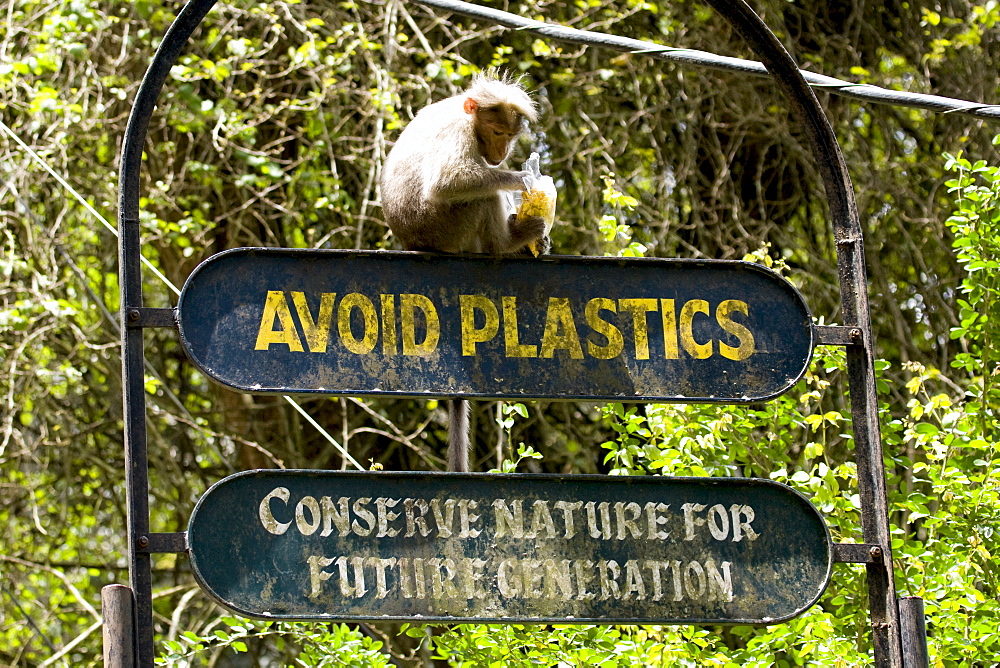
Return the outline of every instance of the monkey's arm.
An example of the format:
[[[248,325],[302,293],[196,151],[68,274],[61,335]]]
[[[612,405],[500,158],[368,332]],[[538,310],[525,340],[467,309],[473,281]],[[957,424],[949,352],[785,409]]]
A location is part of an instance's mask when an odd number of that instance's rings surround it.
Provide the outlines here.
[[[460,167],[449,172],[449,167],[445,166],[438,170],[433,170],[433,175],[425,181],[424,195],[427,200],[440,204],[465,202],[492,197],[502,190],[524,190],[523,178],[528,172],[488,168],[464,169]]]

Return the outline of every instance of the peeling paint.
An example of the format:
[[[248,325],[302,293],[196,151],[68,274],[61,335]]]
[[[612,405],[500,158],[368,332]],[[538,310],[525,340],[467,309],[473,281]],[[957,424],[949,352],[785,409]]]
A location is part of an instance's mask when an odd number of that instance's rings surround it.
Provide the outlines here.
[[[190,275],[177,305],[181,342],[192,361],[215,381],[238,390],[267,394],[316,393],[356,396],[378,395],[748,403],[772,398],[790,389],[808,368],[813,346],[812,319],[801,296],[789,282],[762,266],[744,262],[558,257],[497,259],[483,256],[446,256],[407,252],[280,249],[233,249],[207,259]]]
[[[200,584],[220,603],[243,615],[290,619],[374,619],[767,624],[787,620],[812,606],[827,585],[832,559],[828,530],[818,512],[798,492],[772,481],[749,479],[297,471],[257,471],[230,476],[208,490],[193,513],[188,531],[192,567]]]

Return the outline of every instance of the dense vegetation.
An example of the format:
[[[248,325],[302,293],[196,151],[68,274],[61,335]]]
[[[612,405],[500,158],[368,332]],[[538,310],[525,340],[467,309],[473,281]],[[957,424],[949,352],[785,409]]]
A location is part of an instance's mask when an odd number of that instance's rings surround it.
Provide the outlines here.
[[[564,45],[431,12],[409,2],[239,1],[217,5],[172,70],[149,131],[142,184],[142,253],[159,273],[144,272],[146,305],[171,307],[186,276],[208,255],[232,247],[392,248],[376,190],[381,162],[400,129],[423,104],[460,91],[472,73],[492,65],[522,73],[539,100],[542,118],[518,152],[537,150],[561,189],[554,253],[753,259],[783,272],[803,293],[823,323],[838,323],[839,294],[832,238],[821,182],[800,132],[776,89],[765,80],[659,63],[645,58]],[[0,37],[0,300],[0,664],[90,666],[100,663],[99,592],[104,584],[126,582],[116,239],[117,156],[137,83],[178,5],[159,1],[7,0]],[[857,190],[867,250],[899,593],[925,597],[934,665],[990,665],[1000,655],[998,445],[1000,305],[1000,158],[992,140],[999,128],[980,120],[846,100],[821,93]],[[157,643],[163,662],[181,665],[446,665],[864,665],[871,657],[862,567],[840,565],[818,606],[787,624],[765,628],[477,626],[453,628],[264,624],[228,617],[196,588],[186,559],[162,554],[154,564]],[[576,402],[474,405],[475,469],[484,471],[517,462],[517,471],[771,477],[805,492],[823,512],[837,541],[861,542],[842,349],[820,347],[808,377],[777,401],[748,407],[596,405]],[[204,489],[231,472],[255,467],[346,468],[332,436],[358,460],[392,470],[441,469],[446,428],[443,407],[412,400],[299,399],[322,432],[283,400],[234,394],[208,382],[186,359],[172,331],[145,333],[153,531],[181,531]],[[998,3],[961,0],[861,3],[761,1],[753,5],[804,68],[856,82],[996,103],[999,83]],[[721,17],[696,2],[484,2],[548,21],[752,59]]]

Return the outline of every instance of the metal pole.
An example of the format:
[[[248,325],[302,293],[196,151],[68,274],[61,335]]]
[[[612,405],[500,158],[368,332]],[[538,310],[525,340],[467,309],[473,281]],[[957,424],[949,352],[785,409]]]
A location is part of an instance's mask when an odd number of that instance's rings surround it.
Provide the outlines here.
[[[134,641],[134,618],[135,608],[132,590],[127,586],[115,584],[106,586],[101,590],[103,625],[103,656],[105,668],[134,668],[136,661]]]
[[[139,325],[139,309],[143,306],[140,263],[139,208],[139,178],[143,146],[154,105],[171,67],[193,31],[214,4],[215,0],[191,0],[181,11],[164,37],[137,92],[123,140],[120,173],[119,209],[119,272],[122,331],[122,373],[129,577],[130,585],[135,597],[135,645],[137,665],[144,668],[153,666],[155,656],[153,638],[151,562],[147,547],[149,538],[148,464],[144,385],[142,329]]]
[[[893,576],[884,468],[878,419],[873,350],[862,233],[852,186],[843,156],[830,123],[798,67],[775,36],[743,0],[707,0],[712,6],[731,22],[734,28],[754,49],[790,101],[793,109],[803,122],[822,175],[832,216],[840,279],[844,324],[858,330],[853,344],[846,348],[856,457],[862,506],[862,526],[865,543],[877,546],[873,554],[877,561],[866,565],[868,579],[875,666],[897,668],[902,666],[898,611]]]
[[[149,553],[139,551],[139,538],[149,534],[148,477],[148,463],[146,445],[146,435],[142,329],[128,326],[130,312],[142,307],[141,278],[139,268],[139,227],[137,218],[131,219],[119,216],[119,253],[122,329],[122,377],[126,484],[129,584],[136,597],[136,647],[141,666],[152,666],[153,660],[151,584],[151,565]]]
[[[927,668],[929,664],[929,659],[926,636],[924,605],[922,598],[917,596],[901,597],[898,601],[904,668]]]

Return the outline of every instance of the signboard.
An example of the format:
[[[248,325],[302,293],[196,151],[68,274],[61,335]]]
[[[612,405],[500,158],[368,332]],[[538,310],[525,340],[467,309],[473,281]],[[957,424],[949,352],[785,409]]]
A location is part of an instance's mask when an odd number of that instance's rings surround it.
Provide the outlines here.
[[[832,557],[828,530],[818,512],[803,496],[782,484],[756,479],[297,471],[271,471],[240,473],[220,481],[203,496],[192,515],[187,533],[193,572],[203,588],[220,603],[242,615],[261,618],[369,620],[760,624],[779,623],[805,611],[818,599],[829,581]]]
[[[740,403],[770,399],[790,389],[807,369],[813,347],[811,317],[800,295],[785,279],[758,265],[743,262],[569,257],[516,258],[462,257],[407,252],[268,249],[237,249],[214,256],[197,267],[185,284],[178,306],[181,340],[190,359],[216,382],[248,393],[323,393],[349,395],[452,396],[682,402],[686,401]]]

